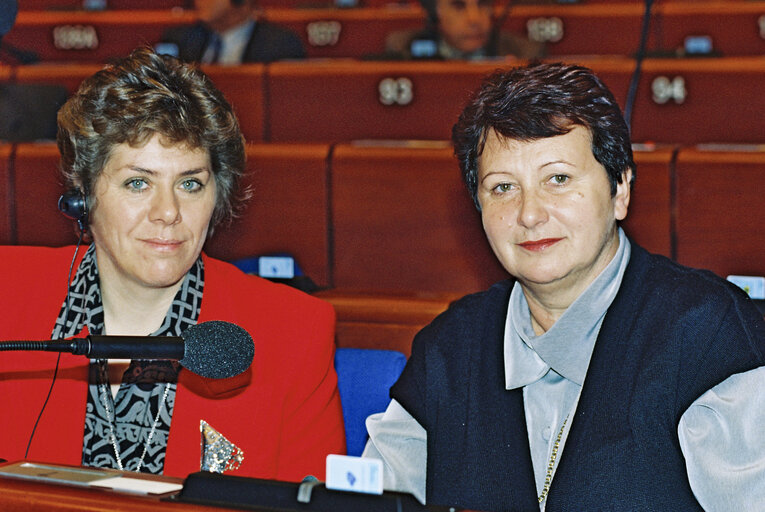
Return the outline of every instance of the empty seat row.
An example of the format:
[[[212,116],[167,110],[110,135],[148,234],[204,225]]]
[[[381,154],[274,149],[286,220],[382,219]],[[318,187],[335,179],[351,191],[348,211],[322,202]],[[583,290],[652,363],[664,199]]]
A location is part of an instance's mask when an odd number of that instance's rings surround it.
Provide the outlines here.
[[[361,139],[413,139],[442,140],[450,138],[451,128],[472,91],[478,87],[483,77],[497,68],[518,65],[517,61],[467,64],[456,62],[370,62],[340,61],[251,64],[233,67],[211,66],[204,68],[234,106],[246,137],[251,142],[310,142],[331,143]],[[644,61],[632,117],[633,141],[690,145],[701,143],[765,143],[765,117],[759,114],[765,106],[762,85],[765,81],[765,56],[721,59],[649,59]],[[82,80],[99,69],[101,65],[89,64],[50,65],[0,67],[0,76],[6,75],[6,82],[62,84],[71,94]],[[636,62],[628,58],[577,59],[595,71],[612,90],[623,106]]]

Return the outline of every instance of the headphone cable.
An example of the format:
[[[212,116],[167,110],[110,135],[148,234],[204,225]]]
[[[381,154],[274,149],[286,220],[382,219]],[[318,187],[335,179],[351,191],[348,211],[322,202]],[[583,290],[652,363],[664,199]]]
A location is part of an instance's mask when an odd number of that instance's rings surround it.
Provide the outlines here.
[[[57,358],[52,379],[51,384],[44,402],[36,420],[27,445],[24,456],[26,460],[37,428],[50,397],[56,381],[62,352],[59,352]],[[80,229],[80,234],[70,266],[67,282],[67,289],[63,319],[64,329],[66,326],[66,320],[69,314],[71,294],[70,293],[70,286],[74,264],[84,236],[84,232]]]

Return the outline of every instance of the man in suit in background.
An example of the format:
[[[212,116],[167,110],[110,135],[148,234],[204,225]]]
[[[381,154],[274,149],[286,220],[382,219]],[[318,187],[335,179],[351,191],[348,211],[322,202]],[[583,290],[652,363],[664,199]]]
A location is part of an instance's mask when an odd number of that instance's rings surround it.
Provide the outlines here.
[[[545,53],[544,45],[530,40],[520,35],[501,30],[502,19],[494,20],[494,0],[419,0],[427,16],[425,29],[417,31],[398,31],[387,35],[385,52],[387,56],[406,59],[417,58],[426,58],[450,60],[459,59],[477,59],[509,55],[513,55],[523,59],[541,58]]]
[[[195,0],[194,5],[199,17],[199,22],[190,26],[173,27],[163,34],[162,43],[174,45],[179,58],[185,61],[233,65],[250,62],[269,62],[285,59],[300,59],[305,57],[305,51],[301,42],[297,35],[288,30],[269,23],[257,17],[258,10],[254,0]],[[161,50],[168,51],[164,45]]]

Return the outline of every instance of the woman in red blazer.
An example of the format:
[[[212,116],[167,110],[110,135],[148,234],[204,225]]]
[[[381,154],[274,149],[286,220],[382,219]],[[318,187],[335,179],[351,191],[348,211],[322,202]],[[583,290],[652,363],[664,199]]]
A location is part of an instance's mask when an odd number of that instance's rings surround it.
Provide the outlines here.
[[[93,243],[77,254],[66,295],[63,286],[75,248],[0,247],[4,292],[0,298],[0,339],[54,339],[91,334],[146,336],[179,336],[194,324],[221,319],[242,326],[254,339],[255,357],[247,371],[227,379],[206,379],[170,361],[91,360],[78,356],[36,352],[5,352],[0,359],[0,457],[10,460],[24,459],[183,476],[202,468],[245,476],[296,481],[309,474],[323,478],[326,454],[344,452],[342,414],[333,364],[334,312],[328,304],[296,290],[244,274],[231,265],[203,256],[202,247],[214,225],[234,215],[247,194],[237,187],[244,168],[244,142],[232,109],[206,76],[172,58],[141,49],[87,79],[60,112],[58,142],[66,183],[76,191],[65,198],[63,206]],[[32,438],[33,428],[50,388],[52,393]],[[215,444],[216,432],[226,439]]]

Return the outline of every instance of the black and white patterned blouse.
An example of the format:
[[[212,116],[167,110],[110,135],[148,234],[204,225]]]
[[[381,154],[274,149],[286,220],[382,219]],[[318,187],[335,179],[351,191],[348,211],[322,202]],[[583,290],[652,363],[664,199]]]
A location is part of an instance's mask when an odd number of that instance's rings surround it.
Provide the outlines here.
[[[133,360],[123,376],[116,397],[112,396],[108,374],[108,363],[104,360],[93,360],[90,366],[83,445],[82,465],[86,466],[129,470],[158,474],[163,472],[166,448],[171,423],[179,366],[175,361]],[[69,288],[69,296],[62,306],[52,334],[52,339],[76,336],[86,325],[90,334],[98,335],[104,333],[104,316],[95,251],[95,245],[90,245]],[[179,336],[187,329],[197,323],[204,287],[204,271],[202,261],[199,257],[186,276],[169,309],[160,328],[152,336]]]

